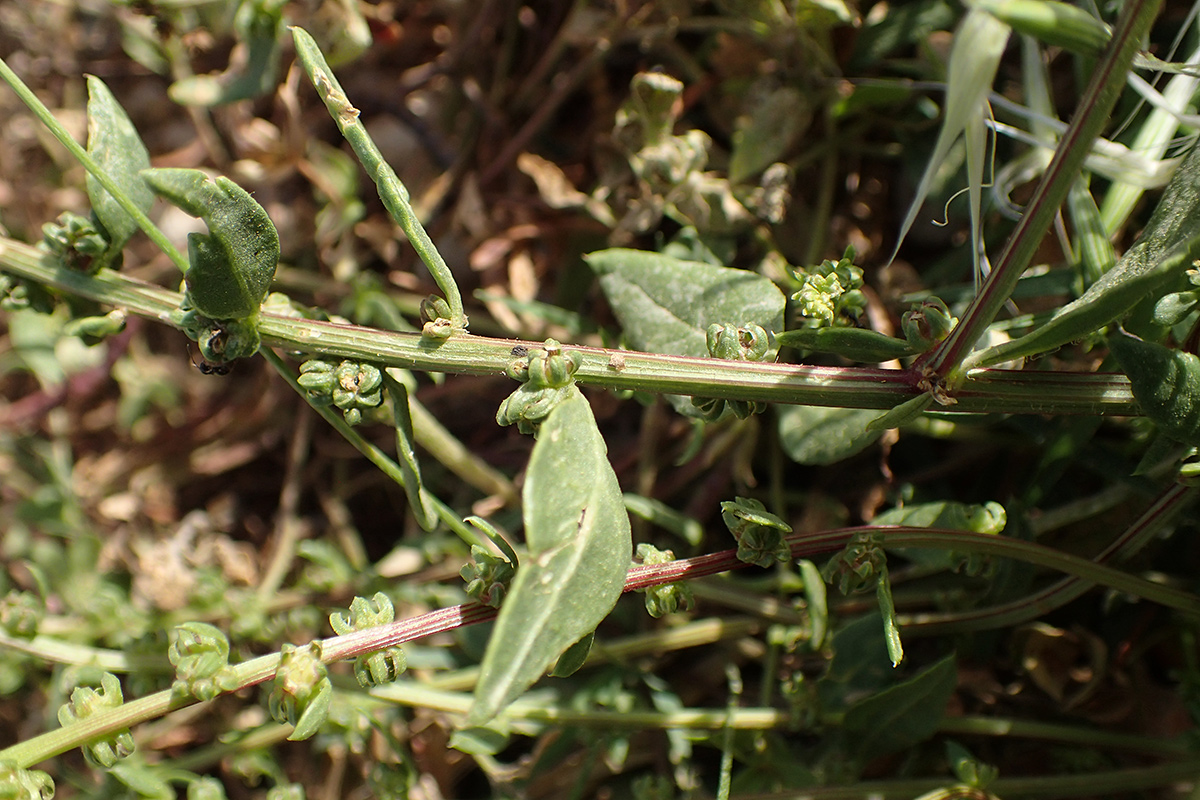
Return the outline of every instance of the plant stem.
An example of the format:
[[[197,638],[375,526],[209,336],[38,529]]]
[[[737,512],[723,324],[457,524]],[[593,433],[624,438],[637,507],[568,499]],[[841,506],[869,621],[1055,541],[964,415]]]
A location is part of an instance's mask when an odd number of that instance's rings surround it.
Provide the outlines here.
[[[867,526],[788,536],[794,558],[803,558],[841,549],[862,531],[882,531],[886,547],[922,547],[999,555],[1055,569],[1195,615],[1200,615],[1200,597],[1151,582],[1090,561],[1029,542],[967,532],[897,526],[880,528]],[[92,740],[198,702],[193,698],[167,690],[139,699],[0,750],[0,762],[9,761],[24,769]],[[477,603],[450,607],[413,618],[320,641],[322,662],[346,660],[415,639],[496,618],[497,610]],[[663,564],[633,566],[627,575],[624,592],[655,585],[689,579],[748,566],[737,559],[733,549]],[[234,666],[234,682],[241,689],[272,679],[280,661],[278,652]]]
[[[1076,179],[1094,141],[1108,122],[1138,48],[1158,13],[1163,0],[1128,0],[1124,4],[1107,51],[1100,61],[1071,121],[1024,214],[1009,239],[1002,254],[961,320],[932,354],[925,366],[930,374],[946,378],[962,361],[1009,298]]]
[[[390,215],[400,226],[445,296],[451,312],[451,321],[458,330],[465,330],[467,323],[461,295],[452,273],[422,225],[411,205],[408,191],[384,158],[359,119],[359,110],[353,107],[311,36],[301,28],[291,27],[299,60],[341,132],[376,185],[380,196]]]
[[[126,193],[91,157],[83,147],[78,144],[66,129],[6,63],[0,57],[0,78],[5,81],[54,136],[86,170],[90,173],[130,216],[140,228],[182,272],[188,270],[189,264],[187,259],[154,224],[141,209],[136,206]]]
[[[912,371],[857,367],[825,367],[676,356],[571,346],[583,359],[575,378],[584,385],[740,400],[887,410],[919,394]],[[264,311],[259,318],[263,343],[293,352],[331,356],[409,369],[494,376],[503,373],[515,344],[536,350],[540,343],[462,335],[439,341],[418,334],[286,317]],[[1118,374],[1057,373],[1030,371],[978,370],[965,380],[955,395],[954,411],[990,413],[1092,414],[1133,416],[1140,413],[1126,378]],[[180,294],[107,270],[90,275],[64,267],[50,255],[15,240],[0,238],[0,269],[15,275],[181,328]]]

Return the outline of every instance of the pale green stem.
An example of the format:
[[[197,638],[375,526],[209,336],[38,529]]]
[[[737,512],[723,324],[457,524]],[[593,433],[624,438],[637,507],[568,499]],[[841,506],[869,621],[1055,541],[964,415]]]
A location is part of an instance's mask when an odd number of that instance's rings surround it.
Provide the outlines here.
[[[53,115],[50,111],[8,66],[4,60],[0,58],[0,79],[4,80],[56,138],[71,154],[103,187],[131,217],[142,231],[184,272],[188,269],[189,263],[186,257],[176,249],[166,236],[154,224],[141,209],[137,207],[124,191],[91,157],[83,147],[78,144],[66,129]]]
[[[291,27],[300,61],[341,132],[376,185],[385,207],[404,232],[445,296],[451,312],[451,321],[457,329],[465,330],[467,322],[460,293],[452,273],[420,222],[410,202],[409,193],[370,137],[359,117],[359,112],[350,102],[311,36],[301,28]]]
[[[170,666],[165,656],[132,656],[121,651],[95,647],[65,641],[49,636],[39,635],[29,639],[12,636],[0,630],[0,650],[24,653],[45,662],[97,667],[105,671],[116,673],[136,672],[146,670],[159,672]]]
[[[453,473],[475,488],[486,494],[499,497],[507,504],[515,502],[519,496],[511,480],[473,453],[447,429],[415,397],[410,395],[409,402],[414,441]]]
[[[919,394],[910,371],[859,367],[839,368],[688,357],[571,346],[582,358],[576,378],[580,383],[604,387],[739,400],[859,408],[889,409]],[[264,343],[290,351],[427,371],[495,376],[511,363],[514,345],[537,349],[539,343],[461,335],[440,341],[416,334],[287,317],[263,311],[259,327]],[[1118,374],[1057,373],[978,370],[957,390],[955,411],[992,413],[1085,414],[1139,415],[1127,378]],[[21,242],[0,238],[0,270],[181,328],[180,295],[107,270],[90,275],[63,267],[51,256]]]

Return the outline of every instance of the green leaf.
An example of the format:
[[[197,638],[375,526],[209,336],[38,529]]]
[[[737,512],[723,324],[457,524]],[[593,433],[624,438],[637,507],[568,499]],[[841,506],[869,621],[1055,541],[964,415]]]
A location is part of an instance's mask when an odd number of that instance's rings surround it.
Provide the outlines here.
[[[1200,254],[1200,148],[1193,147],[1168,185],[1158,206],[1138,240],[1124,255],[1115,267],[1090,286],[1082,296],[1060,309],[1043,325],[1023,337],[979,352],[964,362],[964,368],[984,367],[1013,359],[1044,353],[1089,335],[1122,316],[1144,298],[1160,292],[1181,276]]]
[[[713,324],[747,327],[757,324],[770,333],[782,332],[785,299],[781,291],[767,278],[751,272],[678,259],[651,252],[615,248],[593,253],[585,258],[599,278],[602,289],[621,323],[623,331],[632,348],[647,352],[703,357],[708,355],[706,331]]]
[[[774,90],[764,97],[751,99],[752,108],[748,114],[737,121],[729,167],[729,181],[736,184],[748,180],[782,157],[798,136],[812,121],[811,105],[800,91],[788,85]]]
[[[827,326],[816,328],[799,328],[778,334],[776,338],[778,345],[793,347],[841,356],[855,362],[874,364],[915,355],[918,349],[904,339],[899,339],[873,330],[843,326]]]
[[[973,252],[977,266],[980,249],[980,215],[984,153],[983,121],[989,110],[988,98],[999,63],[1008,41],[1010,28],[982,10],[970,9],[956,30],[947,69],[948,80],[943,122],[926,169],[903,221],[892,259],[915,221],[942,165],[960,136],[964,136],[967,144],[968,173],[972,176],[969,187],[969,201],[971,209]]]
[[[599,277],[600,284],[620,323],[626,339],[633,349],[650,352],[701,357],[708,357],[707,330],[713,324],[749,328],[755,324],[771,334],[782,331],[786,300],[778,288],[767,278],[751,272],[678,259],[652,252],[614,248],[590,254],[585,258]],[[689,398],[668,395],[667,399],[679,413],[691,416],[701,415]],[[775,354],[769,351],[763,359],[772,360]]]
[[[956,665],[954,655],[950,655],[908,680],[872,695],[852,705],[845,714],[841,733],[854,755],[864,761],[911,746],[928,738],[935,732],[944,715],[947,704],[956,685]]]
[[[523,492],[523,510],[529,555],[523,559],[496,622],[481,667],[481,677],[468,718],[468,725],[482,726],[533,684],[562,653],[597,627],[619,598],[632,555],[630,527],[618,482],[606,456],[606,449],[586,398],[573,386],[570,396],[554,408],[541,427],[530,460]]]
[[[433,530],[439,520],[432,499],[423,484],[415,447],[407,388],[386,369],[382,373],[384,385],[391,399],[394,425],[396,434],[397,461],[404,479],[404,489],[417,522],[424,530]]]
[[[932,405],[934,399],[932,394],[926,393],[907,400],[871,420],[867,425],[867,430],[876,430],[883,431],[898,428],[913,421]]]
[[[1159,344],[1146,341],[1119,330],[1108,338],[1110,348],[1130,381],[1134,395],[1145,415],[1157,424],[1164,435],[1176,441],[1192,446],[1200,445],[1200,358],[1192,354],[1171,349]]]
[[[173,83],[167,91],[171,99],[183,105],[214,106],[260,96],[272,91],[276,86],[283,30],[283,0],[255,0],[240,3],[234,21],[234,28],[239,42],[231,57],[229,68],[223,73],[189,76]]]
[[[128,116],[107,87],[99,78],[89,75],[87,79],[89,98],[87,111],[88,123],[88,152],[101,168],[120,186],[139,209],[148,212],[155,195],[139,175],[140,171],[150,167],[149,155],[146,148]],[[95,177],[89,173],[86,179],[87,192],[95,215],[107,232],[111,250],[120,250],[137,230],[137,225],[129,215],[101,185]]]
[[[195,309],[213,320],[242,319],[257,314],[273,279],[280,252],[278,233],[266,212],[246,191],[225,177],[210,178],[198,169],[156,168],[141,171],[141,175],[154,191],[185,211],[204,220],[211,235],[192,233],[188,237],[190,267],[185,274],[188,300]]]
[[[1001,504],[993,501],[981,505],[947,501],[911,504],[889,510],[877,515],[872,521],[873,525],[901,525],[966,531],[991,535],[999,535],[1007,525],[1007,511]],[[930,569],[957,570],[967,563],[969,573],[975,564],[982,565],[982,557],[952,551],[923,548],[899,548],[895,551],[912,562]]]
[[[789,406],[777,408],[780,443],[785,453],[797,463],[809,465],[823,465],[835,463],[862,451],[882,435],[883,429],[871,429],[867,426],[880,415],[879,411],[808,406]]]

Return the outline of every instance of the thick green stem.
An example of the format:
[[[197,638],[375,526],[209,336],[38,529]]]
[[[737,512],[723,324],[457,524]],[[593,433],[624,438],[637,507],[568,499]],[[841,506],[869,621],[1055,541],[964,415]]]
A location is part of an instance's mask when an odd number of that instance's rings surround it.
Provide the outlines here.
[[[762,402],[878,409],[889,409],[921,393],[910,371],[859,367],[844,368],[762,363],[609,350],[589,347],[569,347],[581,355],[581,365],[575,377],[580,383],[602,387]],[[536,350],[539,343],[461,335],[442,341],[416,334],[287,317],[263,311],[259,327],[264,343],[287,351],[349,359],[415,370],[496,376],[512,362],[514,345]],[[1134,416],[1140,413],[1126,377],[1116,374],[1059,373],[978,370],[956,391],[954,411],[988,413],[1088,414]],[[107,270],[90,275],[63,267],[51,256],[21,242],[0,238],[0,270],[82,297],[118,307],[181,328],[180,295]]]
[[[370,137],[359,118],[359,112],[350,102],[311,36],[300,28],[294,26],[292,30],[299,59],[341,132],[376,185],[385,207],[404,232],[445,296],[451,312],[451,321],[458,330],[465,330],[467,323],[461,296],[452,273],[419,220],[410,202],[409,193]]]

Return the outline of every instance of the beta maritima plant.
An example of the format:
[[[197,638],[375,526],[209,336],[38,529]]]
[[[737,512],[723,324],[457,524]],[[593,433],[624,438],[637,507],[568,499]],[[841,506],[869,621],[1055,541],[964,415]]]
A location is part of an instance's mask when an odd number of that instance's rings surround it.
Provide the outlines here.
[[[247,760],[284,736],[322,759],[385,758],[358,777],[377,796],[407,796],[447,739],[499,793],[530,793],[540,777],[569,774],[578,794],[805,796],[846,788],[874,796],[1082,796],[1171,785],[1200,771],[1187,743],[1101,729],[1075,715],[1124,664],[1096,655],[1089,667],[1097,682],[1072,695],[1047,653],[1067,642],[1092,655],[1119,649],[1084,624],[1055,628],[1042,618],[1103,585],[1115,629],[1141,613],[1156,645],[1190,652],[1200,602],[1179,562],[1145,576],[1155,545],[1176,556],[1188,546],[1170,537],[1193,501],[1200,376],[1196,355],[1199,153],[1183,154],[1141,236],[1118,257],[1113,245],[1136,203],[1117,143],[1103,138],[1133,68],[1164,63],[1140,51],[1162,3],[1130,0],[1104,22],[1074,5],[973,0],[963,13],[942,4],[883,5],[862,21],[848,3],[802,12],[778,4],[708,17],[645,6],[608,27],[591,67],[634,41],[692,78],[647,71],[632,77],[589,191],[574,185],[579,175],[539,156],[536,126],[498,150],[559,214],[579,214],[614,245],[571,261],[611,312],[609,330],[568,310],[484,291],[470,313],[487,332],[485,308],[545,324],[515,340],[472,333],[458,281],[422,223],[444,199],[409,196],[312,35],[290,28],[298,66],[438,289],[436,295],[396,298],[352,276],[332,296],[351,298],[338,313],[297,303],[300,267],[284,263],[269,204],[226,177],[186,168],[155,168],[135,126],[102,79],[88,77],[88,144],[83,148],[3,60],[0,75],[85,170],[90,215],[66,214],[46,225],[40,248],[0,238],[0,304],[15,342],[30,320],[90,343],[111,342],[138,316],[183,331],[213,374],[258,355],[387,480],[414,524],[394,521],[400,556],[416,555],[420,567],[369,559],[336,492],[300,492],[311,428],[298,424],[267,562],[253,587],[236,586],[202,554],[219,547],[187,527],[173,556],[195,580],[178,611],[145,610],[118,581],[93,573],[99,550],[67,524],[54,550],[12,545],[21,563],[0,587],[0,682],[21,659],[88,666],[55,677],[61,727],[0,749],[0,797],[51,797],[60,765],[32,768],[77,747],[108,793],[186,784],[188,797],[225,796],[218,769],[270,777],[276,797],[294,790],[280,763]],[[842,78],[831,26],[860,25],[851,65],[890,77],[892,34],[924,52],[927,33],[954,26],[939,133],[898,239],[903,240],[954,148],[963,152],[972,276],[913,265],[922,285],[899,300],[881,298],[875,254],[825,241],[845,161],[862,158],[848,133],[909,112],[884,104],[879,84]],[[285,39],[282,3],[242,3],[230,22],[237,56],[226,72],[176,82],[170,96],[201,106],[272,94]],[[514,380],[494,419],[517,430],[524,465],[498,471],[424,408],[422,373]],[[1039,176],[1012,232],[998,231],[982,193],[985,134],[1017,131],[1009,117],[990,111],[997,72],[1019,47],[1022,137],[1032,148],[994,177]],[[261,685],[262,725],[176,759],[134,740],[140,724],[203,703],[207,731]],[[966,479],[940,460],[944,441],[997,449],[1015,440],[1029,475],[1003,480],[978,474],[971,503],[934,496],[930,471],[948,488]],[[976,650],[1008,659],[1034,720],[983,717],[958,672]],[[1068,747],[1113,748],[1115,766],[1076,771],[1052,758],[1035,781],[1021,775],[1021,760],[988,765],[956,740],[998,754],[1026,735]],[[68,465],[48,446],[46,474],[11,484],[43,486],[32,506],[80,522]],[[1089,77],[1067,124],[1052,118],[1047,45]],[[180,270],[170,289],[149,284],[121,270],[140,231]],[[374,27],[354,5],[323,45],[341,68],[371,44]],[[321,223],[351,232],[360,213],[313,164],[349,158],[314,146],[302,151],[334,213]],[[157,196],[203,223],[181,254],[147,216]],[[1139,154],[1166,147],[1165,99],[1131,123]],[[725,66],[656,48],[661,36],[710,37]],[[747,37],[771,53],[771,74],[727,75]],[[1033,259],[1058,214],[1067,264],[1037,265]],[[50,565],[69,564],[95,610],[85,617]],[[978,637],[959,650],[937,636],[1002,629],[1015,656]],[[798,246],[788,200],[810,199],[812,242]],[[1125,503],[1085,541],[1062,542],[1061,530]],[[296,519],[317,505],[336,525],[337,547]],[[1060,476],[1087,467],[1103,493],[1076,497]],[[664,488],[673,469],[704,490],[686,503]],[[486,644],[465,637],[416,640],[492,620]],[[867,525],[843,526],[851,505],[825,502],[845,483]],[[534,758],[503,764],[513,738],[538,737]],[[540,10],[506,25],[515,47],[538,26]],[[493,110],[514,62],[503,60],[495,87],[479,94]],[[1172,661],[1182,687],[1200,680],[1193,658]],[[799,76],[792,50],[801,40],[820,52]],[[611,12],[582,2],[562,30],[592,30],[578,14]],[[534,74],[579,44],[563,33]],[[692,95],[698,74],[714,80],[712,108]],[[717,137],[695,126],[716,108],[727,121]],[[734,539],[709,553],[717,513]],[[663,750],[643,759],[629,731],[640,737]],[[390,330],[352,323],[367,308]],[[644,613],[620,604],[631,591],[643,592]],[[806,155],[811,130],[824,130],[818,155]],[[713,647],[692,665],[672,653]],[[803,175],[817,176],[815,196],[801,198]],[[838,101],[810,89],[842,82]],[[467,489],[488,495],[465,516]],[[1031,306],[1024,299],[1040,290],[1060,299]],[[470,175],[464,195],[496,179]],[[716,662],[728,668],[718,681],[700,673]],[[644,415],[628,427],[616,407]],[[578,91],[584,68],[562,79]],[[879,441],[878,458],[852,460]],[[736,569],[752,577],[703,580]],[[354,682],[333,665],[352,661]],[[131,553],[143,545],[130,521]]]

